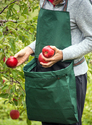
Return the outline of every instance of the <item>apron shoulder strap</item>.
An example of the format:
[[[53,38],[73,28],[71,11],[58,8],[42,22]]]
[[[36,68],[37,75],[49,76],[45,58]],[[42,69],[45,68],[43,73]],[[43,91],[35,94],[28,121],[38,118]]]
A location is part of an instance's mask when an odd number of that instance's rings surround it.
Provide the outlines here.
[[[67,10],[68,0],[66,0],[65,3],[63,11],[66,11]]]
[[[46,0],[44,0],[42,7],[43,8]]]

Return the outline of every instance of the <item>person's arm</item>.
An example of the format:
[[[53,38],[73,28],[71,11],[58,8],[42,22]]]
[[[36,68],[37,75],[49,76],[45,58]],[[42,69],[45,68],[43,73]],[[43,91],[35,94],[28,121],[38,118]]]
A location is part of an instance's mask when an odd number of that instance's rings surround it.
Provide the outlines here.
[[[28,45],[28,47],[30,47],[33,51],[35,54],[35,50],[36,40],[35,41]]]
[[[78,6],[77,11],[75,17],[77,25],[80,31],[81,31],[84,38],[84,40],[77,44],[76,44],[64,49],[63,52],[63,60],[67,60],[74,59],[81,57],[88,53],[92,51],[92,6],[88,0],[85,0],[81,2],[79,8]]]
[[[23,63],[27,60],[31,53],[32,55],[34,53],[32,49],[31,48],[27,46],[28,47],[26,47],[18,52],[18,53],[15,54],[14,57],[17,58],[18,62],[17,66],[21,65]]]
[[[23,63],[27,60],[30,55],[34,54],[35,50],[35,45],[36,41],[35,41],[23,49],[19,51],[19,52],[14,55],[15,58],[17,58],[18,62],[17,66],[21,65]]]

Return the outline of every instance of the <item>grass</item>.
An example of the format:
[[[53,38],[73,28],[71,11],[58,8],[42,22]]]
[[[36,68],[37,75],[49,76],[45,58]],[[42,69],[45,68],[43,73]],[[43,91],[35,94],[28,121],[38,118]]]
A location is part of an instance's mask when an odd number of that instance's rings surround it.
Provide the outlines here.
[[[0,120],[0,125],[27,125],[26,121],[21,121],[9,119],[5,119],[7,120]]]
[[[27,125],[26,121],[22,121],[9,119],[5,119],[7,120],[0,120],[0,125]],[[32,121],[32,125],[41,125],[41,122]]]

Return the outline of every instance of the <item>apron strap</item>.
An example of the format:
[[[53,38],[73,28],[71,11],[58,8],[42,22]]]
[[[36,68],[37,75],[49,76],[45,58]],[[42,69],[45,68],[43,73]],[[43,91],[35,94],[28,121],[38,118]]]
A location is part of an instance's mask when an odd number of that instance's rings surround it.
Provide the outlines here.
[[[44,0],[42,7],[43,8],[46,0]]]
[[[85,61],[85,60],[84,56],[80,61],[74,64],[74,66],[77,66],[81,64]]]
[[[68,0],[66,0],[66,3],[65,3],[63,11],[66,11],[67,10]]]
[[[66,11],[67,10],[68,0],[66,0],[63,10],[64,11]],[[43,8],[45,4],[46,0],[44,0],[42,7]]]

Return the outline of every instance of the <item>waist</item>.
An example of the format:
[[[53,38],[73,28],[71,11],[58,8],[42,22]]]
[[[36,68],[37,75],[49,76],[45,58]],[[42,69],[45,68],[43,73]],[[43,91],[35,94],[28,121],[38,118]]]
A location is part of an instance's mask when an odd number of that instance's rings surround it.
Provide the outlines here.
[[[88,69],[87,63],[85,59],[81,64],[74,66],[74,72],[75,76],[83,75],[83,74],[87,73]],[[75,62],[75,64],[76,64],[76,63]]]
[[[85,58],[84,57],[78,61],[74,63],[74,66],[77,66],[81,64],[85,61]]]

